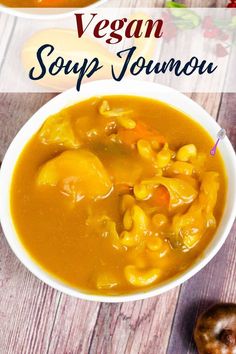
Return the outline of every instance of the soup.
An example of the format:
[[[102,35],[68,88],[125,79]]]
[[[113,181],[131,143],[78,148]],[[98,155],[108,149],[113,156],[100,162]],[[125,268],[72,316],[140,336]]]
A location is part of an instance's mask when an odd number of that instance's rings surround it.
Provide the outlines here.
[[[1,0],[0,4],[1,4],[5,5],[9,7],[24,8],[58,8],[56,7],[63,8],[75,8],[84,7],[92,4],[96,2],[96,0],[19,0]]]
[[[85,292],[115,295],[135,292],[155,286],[188,269],[202,253],[214,235],[222,215],[226,192],[226,182],[223,163],[218,152],[214,158],[209,154],[214,142],[206,131],[183,113],[161,102],[144,98],[128,96],[109,96],[90,99],[67,108],[47,119],[41,128],[26,145],[15,168],[11,189],[11,211],[17,233],[24,246],[36,262],[48,272],[69,285]]]

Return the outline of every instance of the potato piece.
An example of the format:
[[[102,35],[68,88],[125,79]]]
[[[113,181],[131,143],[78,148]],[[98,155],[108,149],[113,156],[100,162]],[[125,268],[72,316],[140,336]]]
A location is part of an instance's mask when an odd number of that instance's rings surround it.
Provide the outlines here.
[[[155,268],[150,269],[146,270],[140,270],[133,265],[130,265],[125,267],[125,276],[128,282],[134,286],[137,287],[144,287],[150,285],[156,281],[160,276],[161,272],[159,269]]]
[[[79,150],[75,151],[65,151],[57,157],[49,161],[42,166],[37,177],[37,186],[45,186],[58,187],[61,193],[72,198],[74,202],[78,201],[85,197],[92,199],[103,198],[112,190],[112,184],[104,167],[98,158],[91,152],[84,150]]]
[[[54,115],[47,119],[39,133],[39,138],[42,143],[47,145],[54,144],[62,146],[66,148],[72,149],[80,147],[80,143],[77,139],[74,133],[71,123],[70,118],[66,114],[62,112],[62,113]]]

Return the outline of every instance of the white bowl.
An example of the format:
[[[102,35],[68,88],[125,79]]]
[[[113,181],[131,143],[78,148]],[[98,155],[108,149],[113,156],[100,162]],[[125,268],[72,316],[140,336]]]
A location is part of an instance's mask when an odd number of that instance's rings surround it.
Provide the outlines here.
[[[17,8],[9,7],[5,5],[0,5],[0,12],[1,12],[18,17],[28,19],[53,20],[57,20],[66,18],[73,15],[78,9],[76,8],[21,8]],[[99,7],[109,0],[95,0],[97,1],[92,4],[87,6],[82,8],[82,9],[86,9]],[[56,14],[55,12],[56,9]]]
[[[120,83],[116,83],[112,80],[105,80],[88,83],[83,85],[80,94],[74,89],[66,91],[54,98],[46,104],[37,112],[33,116],[22,128],[12,142],[6,154],[1,167],[0,176],[0,218],[4,232],[9,244],[16,255],[20,260],[33,274],[46,283],[56,289],[65,293],[82,299],[106,302],[120,302],[138,300],[161,294],[179,285],[190,278],[203,268],[215,255],[219,250],[225,241],[233,224],[236,214],[236,158],[234,150],[227,137],[220,143],[219,150],[224,160],[228,181],[228,186],[226,203],[222,219],[218,227],[214,237],[208,246],[192,266],[183,273],[158,285],[153,290],[141,290],[137,293],[128,295],[107,296],[90,294],[84,293],[63,283],[49,274],[36,263],[27,252],[22,245],[18,237],[11,217],[10,208],[10,189],[13,172],[17,161],[23,149],[34,133],[37,132],[49,115],[53,114],[68,106],[91,97],[101,95],[132,95],[157,99],[165,102],[184,112],[206,129],[211,136],[215,139],[220,127],[210,115],[206,111],[193,101],[184,95],[174,90],[164,86],[152,83],[127,80]]]

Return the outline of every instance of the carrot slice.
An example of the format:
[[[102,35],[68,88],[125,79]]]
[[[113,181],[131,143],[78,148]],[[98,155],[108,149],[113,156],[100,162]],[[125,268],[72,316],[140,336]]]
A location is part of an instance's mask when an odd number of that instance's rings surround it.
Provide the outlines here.
[[[168,191],[167,188],[163,186],[160,186],[154,190],[151,200],[150,200],[153,205],[158,206],[168,207],[170,202],[170,196]]]
[[[122,142],[128,145],[132,145],[136,143],[137,143],[137,141],[141,139],[145,139],[149,141],[153,140],[161,144],[163,144],[166,142],[164,137],[156,130],[152,128],[148,127],[143,123],[138,121],[135,128],[131,130],[123,129],[125,128],[120,128],[118,132],[118,136],[121,138]]]

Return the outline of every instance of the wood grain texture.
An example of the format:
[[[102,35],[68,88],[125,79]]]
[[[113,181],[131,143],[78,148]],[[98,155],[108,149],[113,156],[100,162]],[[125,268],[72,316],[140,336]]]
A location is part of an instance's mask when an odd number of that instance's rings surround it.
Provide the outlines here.
[[[94,334],[90,346],[90,352],[103,354],[110,353],[115,353],[119,354],[128,353],[157,353],[158,347],[158,354],[165,354],[170,332],[172,319],[178,295],[178,290],[174,289],[167,294],[142,301],[120,304],[116,305],[112,304],[102,304],[100,308],[98,320],[94,329]]]
[[[126,8],[151,7],[163,7],[165,3],[165,0],[109,0],[106,5],[106,7],[121,7]]]
[[[158,354],[166,353],[167,347],[170,354],[194,353],[193,349],[194,345],[190,340],[194,321],[199,311],[213,301],[234,299],[236,290],[233,280],[235,276],[235,268],[223,266],[233,263],[233,259],[236,249],[232,248],[233,238],[233,233],[221,252],[206,268],[182,287],[177,307],[178,293],[178,288],[166,294],[148,300],[125,304],[99,304],[80,301],[60,294],[38,281],[17,261],[2,236],[0,243],[1,262],[0,283],[0,321],[4,324],[0,329],[0,352],[7,353],[87,353],[88,349],[90,353],[156,353],[154,348],[158,348]],[[52,94],[1,94],[0,99],[1,115],[0,126],[1,156],[3,156],[10,141],[16,132],[35,110],[51,98]],[[235,107],[234,102],[236,95],[228,94],[222,96],[218,94],[192,94],[192,98],[206,108],[214,116],[219,108],[218,120],[229,132],[231,139],[235,139],[235,130],[229,129],[235,118]],[[219,271],[222,275],[222,279],[217,282]],[[229,290],[222,293],[222,289],[228,286]],[[184,325],[186,332],[184,336],[181,329]],[[175,312],[175,316],[172,329],[172,320]],[[187,337],[190,341],[182,341]]]

